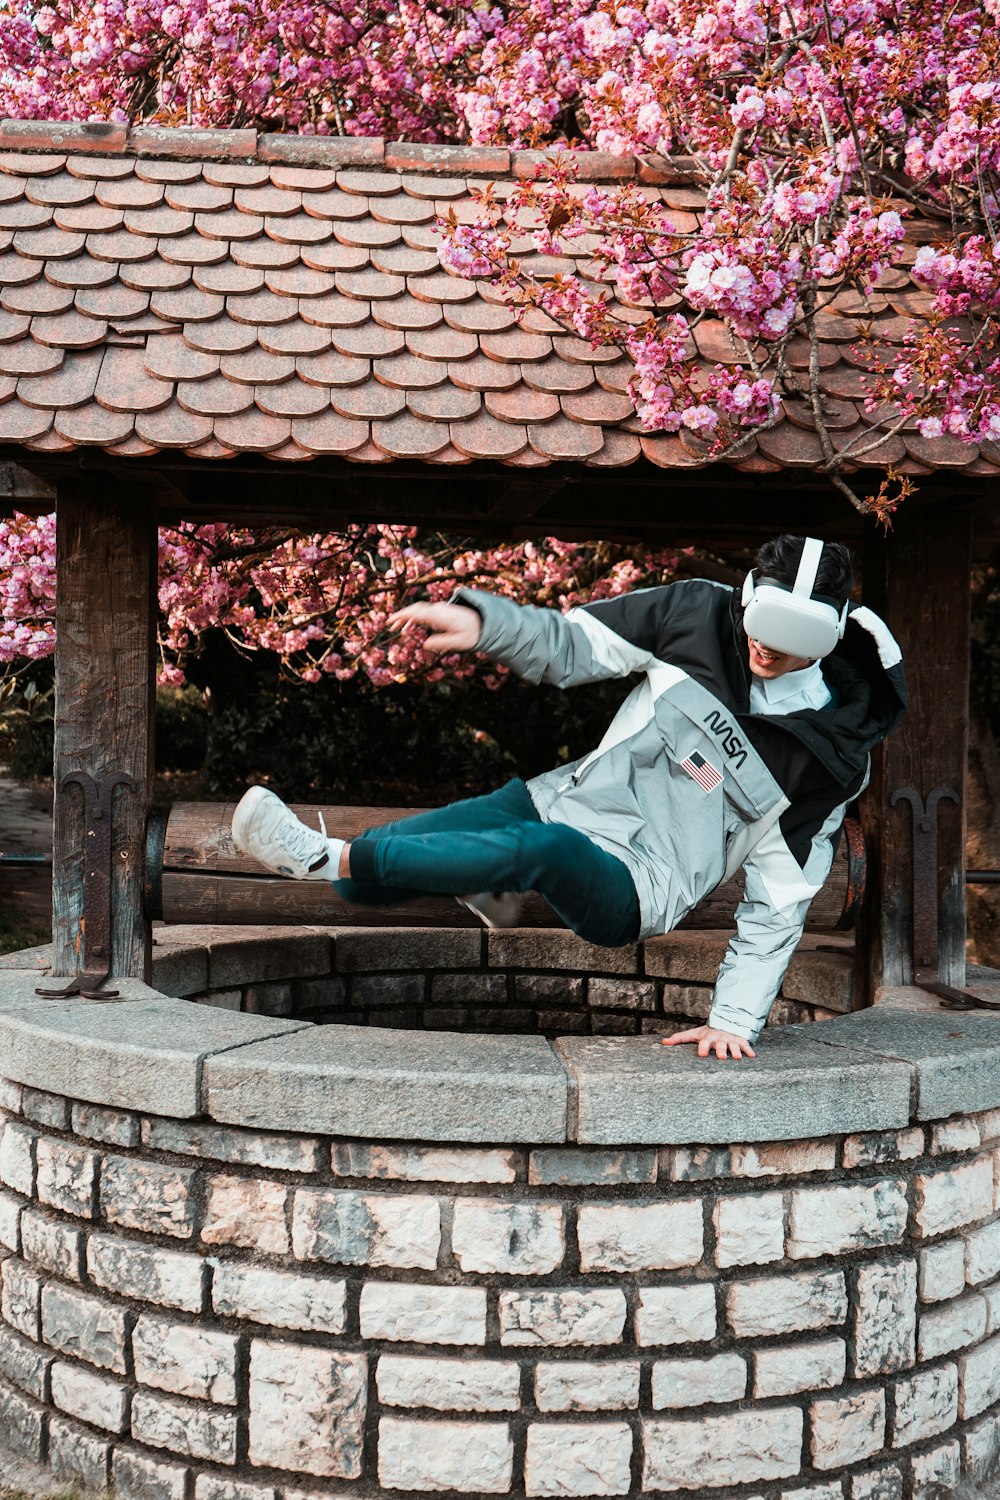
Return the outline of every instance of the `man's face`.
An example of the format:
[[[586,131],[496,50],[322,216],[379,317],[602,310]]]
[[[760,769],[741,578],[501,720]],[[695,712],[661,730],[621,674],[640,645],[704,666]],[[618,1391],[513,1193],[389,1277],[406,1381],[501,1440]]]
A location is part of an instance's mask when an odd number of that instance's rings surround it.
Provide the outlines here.
[[[752,673],[759,678],[770,680],[779,678],[787,673],[799,670],[809,665],[812,659],[796,657],[790,654],[772,650],[754,639],[749,637],[749,662]]]

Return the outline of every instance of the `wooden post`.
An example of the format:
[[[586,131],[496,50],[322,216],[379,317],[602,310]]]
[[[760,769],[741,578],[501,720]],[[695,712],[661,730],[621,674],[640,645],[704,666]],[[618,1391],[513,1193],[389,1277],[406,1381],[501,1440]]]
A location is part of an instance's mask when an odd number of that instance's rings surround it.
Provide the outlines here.
[[[156,520],[142,498],[104,474],[79,477],[57,489],[57,621],[53,913],[54,975],[70,977],[82,966],[84,817],[82,788],[72,785],[60,791],[61,778],[73,771],[85,772],[97,782],[111,773],[125,773],[136,780],[137,793],[121,787],[114,795],[112,825],[112,975],[150,979],[151,939],[142,904],[144,830],[152,792],[155,686]]]
[[[875,752],[870,786],[862,801],[862,820],[870,857],[867,890],[858,933],[859,1004],[871,1004],[878,986],[908,983],[913,979],[914,903],[914,840],[928,840],[927,822],[906,798],[892,803],[893,794],[912,787],[929,813],[936,807],[937,944],[938,976],[942,982],[959,988],[965,984],[965,799],[969,712],[971,512],[954,504],[924,509],[902,507],[888,538],[871,536],[865,551],[864,600],[886,619],[901,647],[911,706],[900,728]],[[958,803],[931,795],[943,787],[957,794]]]

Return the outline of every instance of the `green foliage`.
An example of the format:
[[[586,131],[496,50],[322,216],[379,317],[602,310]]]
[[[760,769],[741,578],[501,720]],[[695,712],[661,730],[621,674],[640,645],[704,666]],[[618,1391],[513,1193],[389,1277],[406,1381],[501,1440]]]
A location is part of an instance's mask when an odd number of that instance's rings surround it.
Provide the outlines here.
[[[51,660],[35,664],[30,677],[20,675],[8,678],[0,686],[0,759],[17,779],[27,780],[52,774],[54,719],[54,670]]]

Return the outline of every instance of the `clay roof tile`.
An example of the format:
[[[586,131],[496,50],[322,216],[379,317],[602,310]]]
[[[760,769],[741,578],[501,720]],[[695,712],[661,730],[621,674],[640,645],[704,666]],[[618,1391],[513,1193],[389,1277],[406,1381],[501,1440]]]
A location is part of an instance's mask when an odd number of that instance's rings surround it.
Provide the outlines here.
[[[48,348],[27,337],[15,343],[0,345],[0,369],[5,375],[28,376],[49,374],[60,369],[66,358],[63,348]]]
[[[407,391],[406,403],[409,410],[416,416],[436,422],[459,422],[473,417],[482,410],[482,398],[479,392],[462,390],[449,384],[445,384],[423,391]]]
[[[330,348],[323,352],[296,358],[296,371],[303,381],[322,387],[355,385],[367,380],[371,373],[371,365],[369,360],[344,355]]]
[[[55,209],[53,218],[58,228],[72,232],[90,233],[111,231],[122,227],[125,221],[125,209],[106,208],[94,202],[89,202],[81,205]]]
[[[192,267],[226,263],[230,258],[230,248],[226,241],[208,239],[194,231],[164,241],[159,247],[159,256],[169,263]]]
[[[604,444],[599,452],[588,457],[585,461],[588,465],[607,467],[624,467],[636,461],[642,454],[641,442],[638,436],[612,428],[604,430]]]
[[[443,310],[440,304],[422,301],[405,294],[399,297],[372,304],[372,317],[382,326],[410,331],[433,329],[443,322]]]
[[[242,212],[269,217],[281,217],[300,213],[302,209],[302,194],[298,191],[280,188],[269,183],[255,187],[237,189],[234,198],[235,207]]]
[[[301,251],[305,259],[305,248],[297,242],[285,242],[262,234],[258,239],[231,244],[229,253],[232,260],[242,266],[264,269],[286,269],[298,263]]]
[[[389,420],[375,421],[372,425],[372,442],[389,457],[430,457],[448,444],[450,440],[449,428],[442,424],[426,421],[406,412]]]
[[[373,380],[362,385],[336,389],[331,392],[331,406],[341,415],[352,418],[374,419],[391,417],[404,410],[406,403],[403,392],[377,383]]]
[[[152,412],[140,414],[136,419],[135,429],[138,436],[159,448],[188,448],[209,438],[212,433],[212,417],[185,410],[175,398],[166,406]]]
[[[55,224],[35,229],[19,229],[14,232],[12,247],[19,253],[40,259],[67,259],[77,255],[84,248],[85,238],[84,234],[60,230]]]
[[[246,295],[260,290],[264,287],[267,273],[262,269],[242,266],[228,260],[213,265],[195,267],[191,275],[194,284],[203,291],[225,297]]]
[[[66,353],[59,368],[51,373],[24,376],[19,380],[17,394],[20,401],[29,406],[52,410],[84,404],[92,400],[104,354],[98,350],[84,350]]]
[[[122,442],[134,431],[135,416],[132,411],[124,412],[108,410],[97,404],[89,404],[75,408],[57,412],[54,421],[55,430],[69,442],[75,445],[105,447]]]
[[[582,391],[590,388],[594,382],[594,372],[590,367],[567,363],[554,354],[545,360],[526,364],[523,368],[525,382],[534,389],[559,394]]]
[[[401,235],[398,226],[379,222],[370,216],[352,221],[341,222],[334,225],[334,233],[337,240],[344,245],[367,249],[391,247],[400,243]]]
[[[144,355],[144,366],[148,374],[166,382],[199,380],[215,374],[220,370],[220,355],[192,349],[179,334],[162,334],[147,340]]]
[[[546,392],[536,391],[522,383],[506,391],[492,391],[485,394],[485,407],[490,414],[502,421],[520,424],[537,424],[555,417],[560,411],[559,396]]]
[[[42,314],[60,312],[73,305],[75,293],[73,288],[61,287],[46,279],[41,278],[24,284],[0,288],[0,304],[7,313],[28,314]],[[0,344],[10,338],[10,327],[0,316]],[[21,333],[27,330],[22,328]]]
[[[276,355],[255,345],[245,351],[221,356],[220,373],[225,379],[252,386],[272,384],[288,380],[295,372],[295,358],[289,355]]]
[[[52,423],[52,410],[27,405],[16,398],[4,403],[0,408],[0,443],[14,443],[25,442],[38,437],[48,431]]]
[[[183,325],[183,339],[193,348],[219,354],[235,352],[248,348],[257,342],[256,331],[254,327],[236,322],[225,315],[208,322],[194,322]]]
[[[29,202],[52,205],[72,205],[86,202],[94,196],[97,184],[94,180],[64,172],[46,176],[31,176],[25,181],[24,196]]]
[[[163,200],[164,192],[162,184],[144,181],[135,175],[98,182],[94,188],[94,196],[99,204],[107,207],[122,208],[149,208],[160,204]]]
[[[317,354],[330,348],[331,337],[329,328],[313,325],[303,321],[277,325],[263,325],[257,329],[257,340],[263,348],[278,354],[291,354],[297,357]]]
[[[342,417],[331,409],[317,416],[292,421],[292,438],[314,454],[347,454],[359,449],[369,440],[370,428],[368,423]]]
[[[193,223],[198,234],[212,240],[241,241],[255,239],[264,232],[265,221],[262,216],[242,212],[235,208],[227,210],[223,209],[215,212],[197,212]]]
[[[265,452],[279,447],[291,438],[291,423],[288,418],[280,417],[265,412],[256,407],[251,407],[239,415],[217,418],[214,424],[213,433],[218,440],[237,451]]]
[[[262,273],[264,282],[271,291],[282,296],[300,298],[311,298],[328,294],[334,291],[336,283],[333,272],[320,270],[301,264],[289,268],[270,270]]]
[[[483,391],[496,391],[508,389],[518,384],[521,377],[522,366],[514,364],[502,364],[479,353],[466,359],[449,363],[447,367],[450,380],[458,387]],[[525,372],[536,367],[524,366]]]
[[[164,187],[164,201],[175,210],[203,213],[212,212],[231,208],[234,196],[232,188],[212,185],[199,179],[190,182],[172,183]]]
[[[194,382],[179,382],[176,389],[177,400],[184,409],[194,414],[210,416],[234,415],[245,410],[253,404],[252,389],[226,379],[221,373],[203,380]]]
[[[478,339],[474,333],[454,329],[442,324],[429,328],[420,328],[407,332],[406,345],[410,352],[429,360],[454,361],[464,359],[478,351]],[[431,308],[433,304],[416,304],[423,308]]]
[[[537,453],[554,460],[583,460],[599,452],[603,445],[604,438],[600,428],[571,421],[566,416],[559,416],[545,423],[529,425],[527,429],[530,445]]]
[[[295,418],[307,417],[329,409],[331,404],[329,387],[308,383],[297,376],[278,384],[256,387],[255,392],[255,403],[264,411],[276,416]]]
[[[404,335],[398,331],[382,328],[376,325],[362,323],[355,327],[347,328],[333,328],[332,339],[334,347],[344,354],[365,356],[371,358],[383,357],[400,352],[405,348]]]
[[[93,318],[103,318],[114,324],[131,321],[146,312],[150,303],[150,292],[131,288],[122,282],[108,287],[78,289],[75,294],[75,307],[81,314]],[[72,295],[71,289],[62,289],[68,292]]]
[[[451,443],[462,453],[471,458],[503,460],[521,451],[528,444],[528,429],[523,425],[499,421],[484,411],[470,420],[452,424],[450,428]]]
[[[47,316],[34,316],[31,321],[31,335],[37,342],[66,350],[87,349],[104,342],[107,331],[107,322],[91,317],[85,316],[74,308],[67,311]]]
[[[256,292],[227,296],[225,305],[230,317],[236,321],[258,325],[274,325],[287,323],[297,319],[299,310],[297,299],[278,295],[266,288]]]
[[[373,247],[370,254],[371,263],[379,270],[406,276],[423,274],[433,270],[439,263],[435,252],[428,250],[417,250],[404,243],[382,247]]]
[[[567,394],[562,397],[562,409],[571,420],[588,424],[611,426],[625,420],[634,413],[634,405],[626,395],[607,391],[596,385],[588,391],[577,394]]]
[[[264,219],[264,228],[269,238],[277,242],[296,246],[317,245],[329,240],[333,233],[333,224],[330,219],[313,216],[307,213],[298,213],[284,217],[270,215]]]
[[[447,367],[407,352],[374,360],[373,371],[375,379],[389,386],[411,390],[428,388],[439,385],[447,379]]]

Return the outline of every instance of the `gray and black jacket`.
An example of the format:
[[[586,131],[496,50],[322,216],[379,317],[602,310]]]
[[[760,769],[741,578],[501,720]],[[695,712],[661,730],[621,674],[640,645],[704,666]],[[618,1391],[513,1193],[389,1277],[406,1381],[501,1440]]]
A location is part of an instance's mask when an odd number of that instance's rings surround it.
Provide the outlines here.
[[[644,678],[623,703],[596,751],[530,781],[529,791],[542,820],[570,825],[627,865],[638,891],[642,937],[669,932],[704,896],[743,867],[745,892],[736,913],[737,931],[720,966],[709,1023],[752,1041],[762,1027],[802,932],[809,904],[829,873],[845,808],[868,783],[870,750],[894,728],[905,712],[906,694],[899,648],[883,621],[866,607],[851,607],[844,639],[821,666],[834,700],[823,710],[802,710],[782,716],[751,715],[748,651],[738,592],[725,585],[692,579],[560,612],[462,588],[454,598],[476,609],[483,621],[478,649],[527,680],[565,687],[641,673]]]

